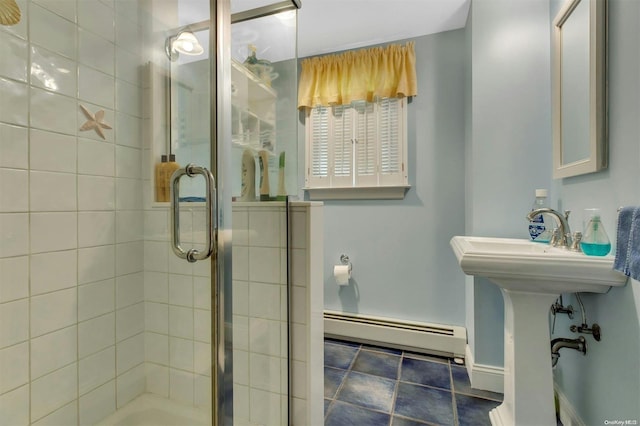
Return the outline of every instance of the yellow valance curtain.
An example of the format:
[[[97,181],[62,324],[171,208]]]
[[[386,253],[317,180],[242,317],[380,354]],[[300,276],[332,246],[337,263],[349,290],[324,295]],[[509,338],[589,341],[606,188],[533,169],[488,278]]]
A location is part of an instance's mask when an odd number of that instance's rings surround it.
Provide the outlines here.
[[[415,66],[415,51],[414,42],[409,42],[404,46],[396,44],[383,47],[377,47],[318,57],[307,58],[302,61],[298,95],[298,108],[348,104],[353,101],[362,100],[372,101],[377,98],[414,96],[418,93]]]

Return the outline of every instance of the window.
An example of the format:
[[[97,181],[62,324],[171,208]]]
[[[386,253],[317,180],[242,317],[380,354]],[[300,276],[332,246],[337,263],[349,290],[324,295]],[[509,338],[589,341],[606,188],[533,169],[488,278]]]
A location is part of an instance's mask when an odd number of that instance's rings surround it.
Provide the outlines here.
[[[403,198],[408,184],[406,161],[407,142],[406,133],[406,98],[384,98],[374,102],[356,101],[346,105],[307,107],[306,136],[306,187],[311,199],[395,198]]]

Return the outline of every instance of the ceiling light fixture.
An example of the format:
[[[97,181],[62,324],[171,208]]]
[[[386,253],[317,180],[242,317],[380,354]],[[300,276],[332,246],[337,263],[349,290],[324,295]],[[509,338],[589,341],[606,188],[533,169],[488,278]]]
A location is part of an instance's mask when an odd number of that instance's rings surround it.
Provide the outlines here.
[[[177,35],[166,38],[165,49],[167,55],[171,61],[176,61],[178,58],[180,53],[187,55],[194,56],[201,55],[204,51],[202,46],[192,32],[188,31],[180,31]]]

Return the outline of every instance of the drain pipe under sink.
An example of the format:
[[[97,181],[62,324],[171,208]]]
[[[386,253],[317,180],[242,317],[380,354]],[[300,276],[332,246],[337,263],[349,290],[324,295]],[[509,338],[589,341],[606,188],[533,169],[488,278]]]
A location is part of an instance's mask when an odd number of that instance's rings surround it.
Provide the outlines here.
[[[569,348],[580,351],[586,356],[587,350],[587,346],[585,338],[581,336],[576,339],[560,338],[553,339],[551,342],[552,367],[555,367],[559,359],[560,355],[559,350],[562,348]]]

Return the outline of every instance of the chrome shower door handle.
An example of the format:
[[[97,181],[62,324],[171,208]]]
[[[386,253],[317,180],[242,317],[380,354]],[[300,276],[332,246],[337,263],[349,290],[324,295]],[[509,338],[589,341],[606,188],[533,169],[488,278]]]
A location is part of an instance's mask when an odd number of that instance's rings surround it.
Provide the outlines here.
[[[174,253],[179,257],[186,260],[191,263],[210,257],[214,251],[215,247],[215,227],[216,225],[215,216],[217,208],[217,196],[214,177],[208,169],[188,163],[184,168],[179,169],[174,172],[171,178],[171,194],[172,248]],[[201,174],[204,177],[206,190],[206,232],[207,238],[205,251],[200,251],[194,248],[187,250],[182,248],[180,240],[180,225],[179,184],[180,178],[185,175],[191,178]]]

